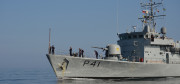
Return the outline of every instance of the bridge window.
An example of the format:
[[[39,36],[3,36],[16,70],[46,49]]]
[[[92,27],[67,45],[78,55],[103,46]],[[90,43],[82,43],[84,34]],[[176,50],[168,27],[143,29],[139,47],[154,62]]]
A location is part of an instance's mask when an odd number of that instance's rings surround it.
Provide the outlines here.
[[[131,36],[129,34],[128,39],[131,39]]]
[[[133,38],[137,38],[137,35],[133,35]]]
[[[124,39],[127,39],[127,36],[124,36]]]
[[[122,40],[122,36],[120,36],[120,40]]]
[[[143,38],[143,35],[139,35],[139,38]]]

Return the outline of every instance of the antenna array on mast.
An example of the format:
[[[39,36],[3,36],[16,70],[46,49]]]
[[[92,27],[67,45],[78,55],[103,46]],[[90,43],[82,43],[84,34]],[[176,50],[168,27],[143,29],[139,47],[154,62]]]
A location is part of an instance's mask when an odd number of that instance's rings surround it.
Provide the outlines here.
[[[167,15],[156,15],[156,12],[154,12],[155,8],[158,13],[160,11],[156,9],[158,8],[157,7],[161,6],[162,5],[162,0],[161,1],[161,2],[155,3],[157,2],[153,2],[153,0],[149,0],[151,1],[148,3],[140,3],[142,8],[146,10],[142,10],[142,11],[144,14],[142,18],[138,18],[140,19],[142,19],[140,20],[144,23],[142,24],[149,25],[152,29],[153,27],[153,31],[155,31],[155,25],[156,27],[155,19],[156,17],[160,17],[165,16]]]

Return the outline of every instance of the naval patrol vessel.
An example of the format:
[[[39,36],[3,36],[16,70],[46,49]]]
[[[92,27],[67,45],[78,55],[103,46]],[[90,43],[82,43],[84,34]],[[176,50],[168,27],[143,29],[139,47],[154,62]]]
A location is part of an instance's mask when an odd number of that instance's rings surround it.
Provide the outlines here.
[[[155,11],[158,6],[162,4],[161,2],[156,3],[151,0],[147,3],[141,3],[141,7],[147,9],[142,11],[144,14],[142,18],[138,18],[142,21],[143,24],[142,29],[143,27],[142,31],[138,32],[135,31],[118,34],[119,39],[116,44],[109,44],[104,48],[96,47],[93,48],[97,48],[102,49],[107,52],[106,53],[104,58],[100,59],[82,57],[78,57],[67,55],[58,55],[52,54],[50,53],[46,55],[58,79],[59,78],[133,78],[156,77],[180,77],[180,43],[179,41],[175,41],[172,39],[166,36],[166,28],[162,27],[159,32],[155,32],[156,25],[155,18],[162,17],[166,16],[164,15],[159,15],[155,14]]]

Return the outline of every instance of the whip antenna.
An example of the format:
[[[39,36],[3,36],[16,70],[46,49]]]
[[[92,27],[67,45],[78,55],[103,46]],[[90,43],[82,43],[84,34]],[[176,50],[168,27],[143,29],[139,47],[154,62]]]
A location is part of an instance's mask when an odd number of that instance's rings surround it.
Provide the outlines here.
[[[118,30],[119,26],[119,10],[118,12],[119,8],[119,0],[117,0],[117,6],[116,10],[117,8],[116,13],[116,20],[117,24],[116,22],[117,34],[119,32],[119,28]]]
[[[49,48],[48,49],[50,55],[51,50],[50,52],[50,47],[51,35],[51,28],[49,28]]]

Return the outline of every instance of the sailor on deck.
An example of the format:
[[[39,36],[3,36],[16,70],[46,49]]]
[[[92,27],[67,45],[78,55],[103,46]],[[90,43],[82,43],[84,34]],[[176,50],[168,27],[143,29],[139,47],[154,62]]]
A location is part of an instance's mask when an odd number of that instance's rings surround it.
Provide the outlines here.
[[[55,51],[54,53],[55,49],[54,45],[53,44],[51,48],[52,50],[52,54],[55,54]]]
[[[81,54],[83,58],[84,56],[84,51],[85,50],[81,49]]]
[[[94,51],[96,56],[96,59],[98,59],[98,53],[95,49]]]
[[[82,51],[79,47],[79,57],[81,57]]]
[[[70,52],[70,56],[73,56],[72,52],[72,48],[71,46],[69,50]]]

